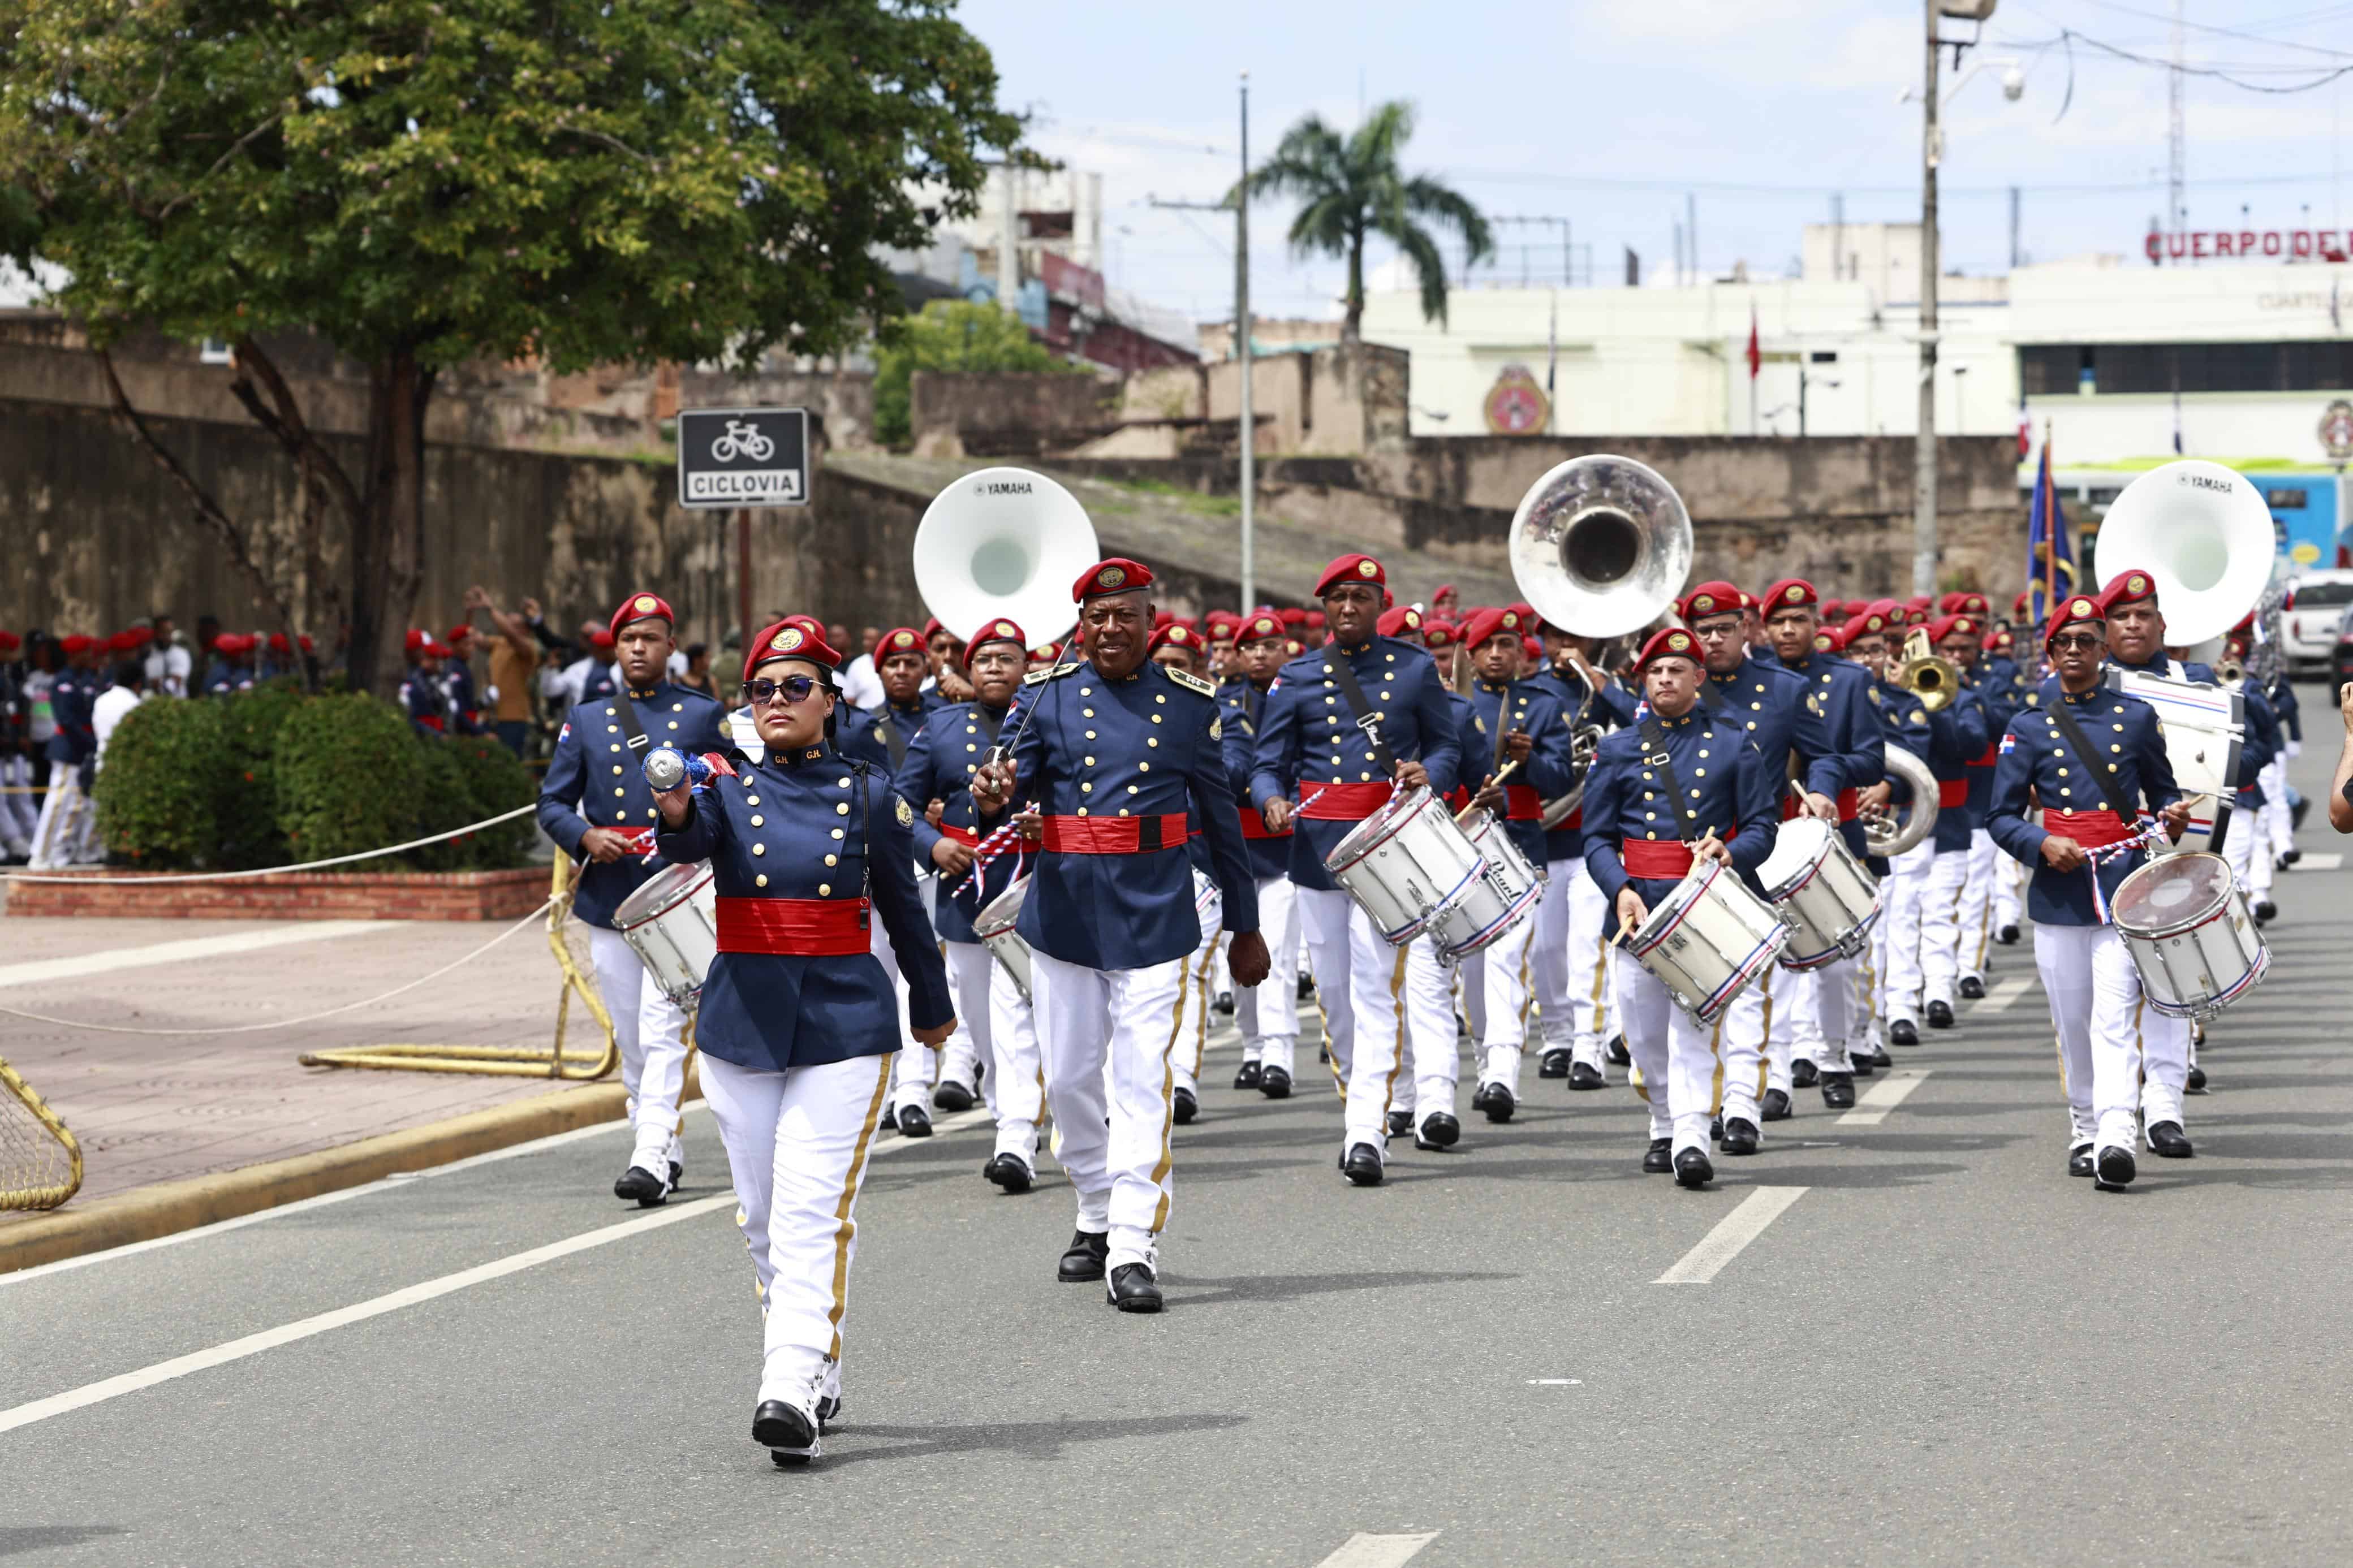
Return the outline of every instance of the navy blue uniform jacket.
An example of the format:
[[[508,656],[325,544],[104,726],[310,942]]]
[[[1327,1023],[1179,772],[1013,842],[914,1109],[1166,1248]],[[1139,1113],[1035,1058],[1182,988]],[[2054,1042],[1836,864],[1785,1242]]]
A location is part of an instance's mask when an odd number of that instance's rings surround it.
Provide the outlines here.
[[[606,826],[634,834],[650,849],[659,825],[650,789],[642,777],[643,754],[628,752],[614,702],[600,697],[575,706],[561,731],[541,788],[537,818],[543,830],[568,855],[581,859],[580,845],[590,826]],[[692,754],[730,750],[720,704],[699,692],[662,681],[649,692],[632,692],[629,699],[651,747],[669,743]],[[616,909],[644,882],[653,868],[643,856],[632,855],[603,865],[590,859],[580,868],[573,912],[589,924],[610,928]]]
[[[977,809],[970,795],[970,780],[994,742],[992,738],[1011,709],[997,713],[976,702],[944,705],[933,713],[909,745],[894,780],[897,791],[915,813],[911,831],[919,867],[933,868],[932,850],[946,835],[928,820],[927,806],[934,798],[944,802],[943,826],[962,830],[965,843],[982,837]],[[934,921],[939,936],[947,942],[976,943],[972,921],[981,910],[1017,879],[1017,857],[1008,853],[996,859],[979,877],[941,875],[940,896],[935,901]],[[970,886],[951,897],[949,891],[970,879]]]
[[[823,900],[849,904],[869,895],[908,986],[909,1021],[915,1029],[937,1028],[954,1017],[943,959],[917,893],[909,826],[914,816],[881,771],[851,762],[828,744],[755,763],[737,753],[734,776],[719,775],[691,795],[691,813],[679,829],[659,834],[660,855],[674,863],[709,859],[720,900]],[[902,1047],[895,994],[888,973],[871,952],[819,956],[721,951],[700,994],[695,1043],[714,1058],[755,1069],[782,1070],[889,1053]]]
[[[1752,742],[1742,720],[1696,705],[1681,719],[1659,719],[1675,773],[1697,817],[1698,832],[1691,831],[1671,800],[1664,771],[1645,763],[1647,750],[1639,728],[1618,731],[1605,737],[1588,777],[1584,805],[1587,830],[1586,862],[1597,884],[1613,906],[1620,892],[1630,884],[1652,910],[1672,892],[1681,879],[1630,879],[1623,864],[1620,840],[1694,841],[1710,828],[1727,845],[1736,870],[1753,883],[1757,868],[1769,856],[1778,832],[1781,765],[1767,762]]]
[[[1250,799],[1257,728],[1267,702],[1267,694],[1245,679],[1222,683],[1218,693],[1221,708],[1221,744],[1226,768],[1233,787],[1252,872],[1261,880],[1288,876],[1293,835],[1253,837],[1264,833],[1264,816]],[[1288,786],[1284,794],[1295,801],[1295,793]]]
[[[1467,716],[1457,716],[1461,758],[1460,785],[1474,795],[1503,764],[1495,762],[1497,735],[1515,729],[1530,735],[1533,744],[1529,758],[1504,781],[1505,790],[1533,791],[1538,802],[1566,794],[1571,784],[1570,732],[1553,684],[1523,679],[1502,687],[1478,679],[1468,697],[1454,700],[1467,706]],[[1540,868],[1551,852],[1539,820],[1506,818],[1506,830],[1524,855]]]
[[[2043,861],[2040,849],[2052,829],[2027,820],[2025,813],[2037,803],[2046,811],[2108,811],[2106,793],[2089,770],[2094,766],[2111,767],[2126,803],[2144,801],[2155,812],[2180,798],[2153,706],[2098,686],[2081,697],[2064,698],[2076,722],[2100,758],[2082,759],[2045,709],[2054,698],[2014,716],[2000,744],[1988,829],[1999,847],[2032,868],[2028,899],[2028,914],[2037,922],[2068,927],[2102,924],[2092,893],[2094,871],[2104,900],[2112,900],[2122,880],[2145,862],[2145,851],[2113,856],[2090,868],[2061,873]]]

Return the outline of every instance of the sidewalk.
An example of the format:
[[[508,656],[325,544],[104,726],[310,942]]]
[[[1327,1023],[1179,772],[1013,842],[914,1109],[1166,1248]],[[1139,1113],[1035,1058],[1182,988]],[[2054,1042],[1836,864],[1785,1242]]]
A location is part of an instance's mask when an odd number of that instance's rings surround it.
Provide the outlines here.
[[[82,1190],[63,1214],[127,1190],[327,1151],[357,1141],[547,1094],[565,1087],[543,1079],[301,1068],[296,1058],[306,1050],[401,1042],[542,1047],[551,1042],[561,977],[538,921],[471,963],[386,1003],[293,1028],[228,1035],[121,1036],[0,1016],[0,1050],[81,1141],[86,1173]],[[0,918],[0,1005],[89,1023],[191,1031],[299,1016],[385,992],[482,945],[504,928],[493,922],[264,921]],[[575,1052],[602,1048],[595,1019],[572,1007],[569,1046]],[[34,1216],[0,1213],[0,1233]]]

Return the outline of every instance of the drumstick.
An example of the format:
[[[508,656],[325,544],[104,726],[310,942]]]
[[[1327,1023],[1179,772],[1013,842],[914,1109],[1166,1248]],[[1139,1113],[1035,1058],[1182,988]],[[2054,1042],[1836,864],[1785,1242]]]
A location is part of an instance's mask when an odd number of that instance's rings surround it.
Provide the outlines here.
[[[1492,787],[1502,784],[1513,772],[1521,766],[1521,759],[1515,758],[1509,762],[1493,777],[1488,785],[1482,787]],[[1455,821],[1459,825],[1465,821],[1473,810],[1480,809],[1473,805],[1465,806],[1461,812],[1456,815]]]

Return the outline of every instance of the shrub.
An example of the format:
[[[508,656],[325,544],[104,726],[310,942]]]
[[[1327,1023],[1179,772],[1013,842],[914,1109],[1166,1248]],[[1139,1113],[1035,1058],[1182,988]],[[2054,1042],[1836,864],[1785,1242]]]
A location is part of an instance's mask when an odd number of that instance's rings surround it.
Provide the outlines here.
[[[415,742],[421,773],[416,819],[403,837],[448,832],[480,819],[484,814],[476,809],[463,768],[448,742],[434,737],[417,737]],[[470,868],[476,847],[470,836],[459,839],[446,839],[421,847],[400,858],[406,864],[421,870],[443,872]]]
[[[211,703],[221,712],[225,743],[218,815],[219,861],[225,868],[246,868],[281,865],[291,859],[278,818],[274,753],[280,731],[310,699],[298,684],[273,681],[252,691]]]
[[[444,743],[463,775],[472,805],[466,821],[481,820],[535,802],[538,791],[534,776],[512,752],[490,736],[452,737]],[[527,864],[535,829],[528,816],[474,835],[471,864],[481,869],[515,868]]]
[[[395,707],[364,692],[321,697],[302,705],[299,721],[280,725],[272,754],[278,819],[290,858],[300,862],[375,849],[413,837],[423,805],[426,761],[407,720]]]
[[[109,740],[105,765],[94,785],[102,843],[110,853],[138,862],[142,867],[209,868],[219,865],[217,811],[228,759],[219,704],[160,699],[143,702],[124,718]]]
[[[874,432],[878,441],[901,446],[912,439],[912,378],[913,372],[1083,374],[1085,367],[1067,363],[1030,337],[1026,326],[994,305],[961,300],[933,300],[916,316],[906,318],[879,353],[874,387]]]

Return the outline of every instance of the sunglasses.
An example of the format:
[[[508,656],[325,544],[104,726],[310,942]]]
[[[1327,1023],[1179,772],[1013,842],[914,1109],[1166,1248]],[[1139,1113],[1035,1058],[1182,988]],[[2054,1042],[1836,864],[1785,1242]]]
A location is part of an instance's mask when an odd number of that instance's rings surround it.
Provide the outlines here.
[[[756,679],[745,683],[744,690],[754,704],[765,704],[774,701],[781,695],[786,704],[797,704],[807,700],[820,683],[814,678],[805,675],[792,675],[780,681],[765,679]]]
[[[2097,648],[2104,646],[2104,638],[2096,635],[2082,634],[2063,634],[2052,639],[2052,647],[2059,651],[2087,650]]]

